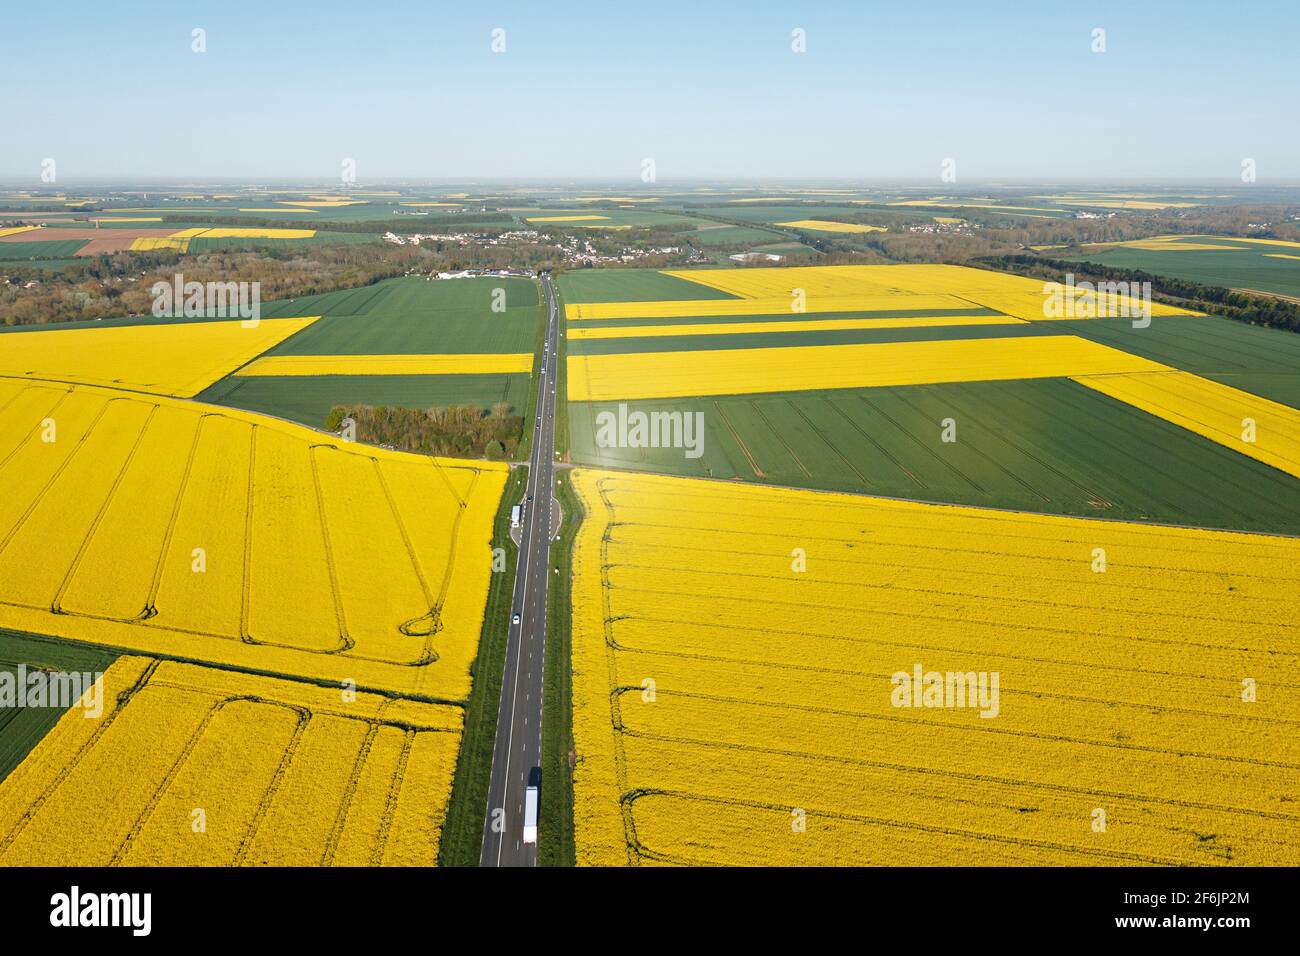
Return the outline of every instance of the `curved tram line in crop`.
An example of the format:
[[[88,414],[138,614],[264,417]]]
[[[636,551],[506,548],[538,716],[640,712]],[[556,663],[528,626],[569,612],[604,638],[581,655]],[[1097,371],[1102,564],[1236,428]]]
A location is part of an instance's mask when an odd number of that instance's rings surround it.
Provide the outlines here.
[[[578,591],[600,605],[574,603],[576,790],[579,861],[671,864],[924,862],[1205,864],[1296,862],[1300,814],[1271,796],[1300,783],[1296,624],[1288,612],[1300,542],[1285,538],[981,510],[580,469],[573,482],[592,514],[574,557]],[[917,661],[944,669],[1001,671],[1001,714],[988,721],[972,711],[891,708],[891,674]],[[1253,674],[1274,700],[1244,705],[1237,695],[1239,674]],[[1103,575],[1090,570],[1090,551],[1099,544],[1111,549],[1111,566]],[[796,545],[807,550],[808,571],[791,573],[789,552]],[[1093,834],[1090,813],[1104,807],[1110,829]],[[806,833],[790,829],[795,808],[806,814]],[[642,698],[646,676],[656,680],[654,700]]]
[[[0,566],[16,561],[25,577],[20,584],[0,587],[0,607],[55,615],[60,619],[228,641],[256,647],[418,669],[439,661],[438,636],[446,629],[449,596],[466,605],[453,616],[454,640],[465,638],[466,618],[474,618],[474,596],[456,585],[459,551],[494,507],[505,469],[477,463],[447,465],[439,460],[319,440],[319,433],[252,415],[167,399],[109,392],[93,387],[0,382],[18,389],[0,402],[0,444],[0,480],[11,474],[28,479],[29,498],[16,480],[9,482],[16,501],[0,542]],[[185,646],[160,646],[155,639],[143,649],[186,657]],[[127,632],[115,630],[109,643],[134,646]],[[44,422],[57,428],[55,442],[42,442]],[[203,575],[194,570],[192,549],[203,551]],[[333,621],[334,637],[313,622]],[[468,639],[477,639],[478,618],[473,619]],[[75,494],[77,510],[62,510]],[[53,402],[39,396],[56,391]]]
[[[31,863],[50,843],[43,830],[23,839],[31,826],[73,830],[90,860],[100,865],[151,863],[241,865],[284,862],[335,864],[346,841],[346,861],[378,865],[389,861],[433,863],[460,734],[458,709],[368,696],[348,706],[322,690],[273,679],[141,658],[121,658],[105,678],[116,695],[107,714],[92,726],[76,718],[62,722],[27,764],[0,785],[10,816],[0,832],[0,863]],[[138,721],[156,720],[163,712],[180,724],[181,736],[163,745],[156,777],[152,766],[142,769],[147,787],[125,788],[103,779],[99,762],[119,760],[134,768],[128,750],[156,745],[140,741]],[[240,776],[233,806],[230,792],[222,792],[223,760],[229,759],[228,741],[244,727],[273,725],[272,717],[224,716],[238,705],[285,712],[292,724],[286,733],[272,734],[269,746],[236,749],[255,769]],[[53,799],[82,805],[87,821],[68,820],[58,807],[44,814]],[[191,827],[191,807],[208,809],[203,830]],[[309,804],[302,801],[302,781],[312,780]],[[375,764],[379,736],[387,734],[385,752]],[[129,716],[136,722],[119,731],[114,727]],[[420,780],[406,789],[414,765]],[[79,821],[96,824],[88,831],[78,831]],[[107,803],[123,813],[106,813]],[[354,725],[363,733],[339,730]],[[333,772],[345,764],[350,774]],[[285,787],[294,778],[294,793]]]

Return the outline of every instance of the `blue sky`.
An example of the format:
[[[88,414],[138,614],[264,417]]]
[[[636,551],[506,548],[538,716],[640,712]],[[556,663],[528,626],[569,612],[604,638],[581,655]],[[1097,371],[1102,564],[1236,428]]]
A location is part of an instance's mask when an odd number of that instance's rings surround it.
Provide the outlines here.
[[[359,178],[612,177],[637,181],[642,158],[654,157],[660,179],[825,177],[934,179],[943,158],[955,158],[959,180],[1235,177],[1245,156],[1257,160],[1260,182],[1300,177],[1300,75],[1296,57],[1300,4],[1236,2],[805,3],[715,0],[627,3],[355,2],[262,0],[6,3],[0,15],[0,176],[38,178],[42,158],[56,158],[61,180],[84,176],[337,178],[342,157],[356,158]],[[191,52],[191,29],[206,29],[207,53]],[[794,28],[806,30],[807,53],[790,51]],[[1106,53],[1090,51],[1095,27],[1106,29]],[[505,29],[506,52],[491,52],[492,29]]]

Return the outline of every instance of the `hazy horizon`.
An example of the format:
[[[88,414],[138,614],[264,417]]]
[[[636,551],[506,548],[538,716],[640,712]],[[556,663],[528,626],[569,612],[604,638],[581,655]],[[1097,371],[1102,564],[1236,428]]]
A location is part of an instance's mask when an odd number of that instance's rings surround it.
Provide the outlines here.
[[[937,192],[967,192],[980,189],[1010,189],[1055,186],[1098,186],[1139,185],[1168,189],[1188,187],[1249,190],[1238,177],[1148,177],[1126,176],[1077,178],[1065,177],[992,177],[985,179],[968,178],[956,183],[937,182],[932,178],[881,177],[867,178],[822,176],[662,177],[648,184],[635,177],[593,176],[463,176],[396,175],[361,178],[347,186],[355,188],[381,184],[416,186],[461,186],[479,184],[526,186],[535,184],[548,186],[597,184],[622,186],[643,191],[670,191],[675,187],[713,185],[749,186],[788,185],[819,185],[861,189],[915,187]],[[102,186],[156,184],[170,186],[184,186],[196,184],[231,185],[341,186],[338,177],[185,175],[101,176],[59,176],[57,183],[41,183],[38,176],[0,175],[0,186],[20,188],[33,192],[60,192],[66,185],[91,185]],[[1271,187],[1300,187],[1300,175],[1258,180]]]
[[[838,180],[939,182],[942,161],[954,159],[958,185],[1000,181],[1231,181],[1250,158],[1262,183],[1300,178],[1300,130],[1288,120],[1300,95],[1292,48],[1300,11],[1285,3],[1128,5],[1104,2],[1075,8],[1007,2],[978,10],[956,3],[904,8],[669,3],[618,10],[582,5],[479,4],[470,9],[402,1],[375,8],[323,1],[309,18],[266,4],[134,4],[128,9],[75,0],[55,22],[33,6],[11,7],[0,46],[0,88],[9,107],[0,178],[38,183],[42,159],[56,159],[61,183],[93,178],[336,181],[342,158],[355,159],[358,180],[500,181],[511,180],[638,181],[643,160],[653,158],[660,182]],[[193,52],[195,29],[203,30],[203,52]]]

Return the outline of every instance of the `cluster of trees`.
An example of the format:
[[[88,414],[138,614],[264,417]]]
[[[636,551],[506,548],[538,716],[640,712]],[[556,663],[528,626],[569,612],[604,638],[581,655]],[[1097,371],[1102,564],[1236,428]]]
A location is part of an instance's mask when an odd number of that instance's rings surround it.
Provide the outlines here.
[[[358,287],[412,272],[457,271],[464,269],[558,269],[564,260],[558,246],[522,241],[493,245],[426,242],[418,246],[383,243],[319,243],[269,246],[251,241],[234,243],[219,250],[183,254],[173,251],[123,252],[86,258],[56,272],[21,263],[0,263],[11,283],[0,283],[0,320],[7,325],[45,324],[147,314],[152,308],[151,286],[158,281],[170,282],[178,272],[188,281],[213,282],[239,281],[260,282],[262,302]],[[30,279],[38,282],[31,288],[24,287]]]
[[[441,240],[423,240],[418,248],[428,253],[439,270],[455,272],[465,269],[521,269],[549,271],[560,268],[564,260],[562,251],[557,244],[517,239],[495,241],[491,243],[472,242],[465,244]]]
[[[17,265],[5,268],[12,282],[0,288],[0,320],[9,325],[43,324],[148,314],[153,304],[152,286],[159,281],[171,283],[178,272],[189,282],[259,282],[262,302],[361,286],[418,269],[438,268],[436,257],[417,248],[379,244],[311,245],[291,249],[282,247],[242,248],[183,255],[173,252],[124,252],[91,258],[54,273]],[[24,286],[28,278],[39,281],[32,289]]]
[[[1122,269],[1087,261],[1070,261],[1030,255],[1007,255],[987,258],[970,263],[1048,281],[1064,282],[1067,274],[1074,274],[1075,281],[1104,282],[1150,282],[1153,298],[1188,308],[1254,324],[1300,331],[1300,305],[1275,298],[1244,293],[1178,278],[1157,275],[1138,270]]]
[[[1069,247],[1105,242],[1122,241],[1166,234],[1197,234],[1270,238],[1300,241],[1300,222],[1295,222],[1296,208],[1274,205],[1263,206],[1208,205],[1185,209],[1171,209],[1146,212],[1126,210],[1111,218],[1091,219],[1049,219],[1018,222],[1014,228],[1004,224],[1001,231],[1010,239],[1025,245],[1063,245]]]
[[[934,262],[963,263],[975,259],[1018,254],[1037,246],[1061,246],[1063,251],[1095,243],[1130,240],[1165,234],[1239,235],[1300,241],[1300,223],[1295,220],[1296,209],[1280,206],[1204,206],[1189,210],[1125,211],[1111,218],[1028,218],[1003,215],[967,208],[947,210],[927,209],[923,220],[908,216],[891,223],[888,231],[851,239],[835,236],[811,236],[806,241],[823,253],[846,261],[863,247],[895,262]],[[908,226],[939,214],[957,216],[978,227],[967,233],[906,231]],[[857,218],[870,220],[866,212]],[[865,257],[855,261],[870,262]]]
[[[335,405],[326,419],[326,429],[341,432],[349,418],[354,426],[356,440],[406,451],[457,457],[483,457],[496,460],[514,458],[522,435],[523,417],[512,414],[508,403],[497,403],[489,411],[472,405],[455,405],[422,409],[415,409],[397,406]]]

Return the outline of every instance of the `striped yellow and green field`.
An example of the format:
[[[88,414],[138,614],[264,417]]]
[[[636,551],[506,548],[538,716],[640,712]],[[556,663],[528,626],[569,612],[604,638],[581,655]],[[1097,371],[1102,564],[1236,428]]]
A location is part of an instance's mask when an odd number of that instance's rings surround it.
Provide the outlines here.
[[[900,200],[888,204],[893,207],[918,210],[935,209],[949,209],[962,210],[968,213],[985,212],[993,215],[1028,218],[1072,218],[1073,210],[1062,205],[1027,205],[995,202],[991,200],[976,198],[965,199],[952,197],[931,197],[933,198]]]
[[[1135,270],[1227,288],[1259,291],[1295,297],[1300,295],[1300,243],[1279,240],[1201,235],[1172,236],[1083,246],[1073,250],[1044,247],[1044,255],[1062,258],[1076,258],[1118,268]]]
[[[378,226],[373,234],[257,225],[245,227],[216,226],[178,221],[177,213],[186,212],[184,208],[165,208],[140,212],[156,212],[160,215],[139,215],[125,209],[115,215],[94,216],[77,219],[51,219],[39,226],[0,227],[0,259],[49,259],[67,255],[90,256],[128,251],[141,252],[169,251],[180,253],[209,251],[234,247],[291,247],[306,244],[342,243],[347,244],[380,242]],[[225,214],[232,212],[257,213],[271,219],[282,214],[317,214],[317,209],[281,206],[262,209],[208,210]],[[80,244],[70,251],[69,244],[78,240]]]
[[[659,270],[645,269],[602,269],[590,268],[565,271],[559,276],[558,288],[566,303],[643,302],[679,299],[732,299],[737,297]]]
[[[13,331],[0,336],[0,377],[31,378],[82,384],[110,385],[141,392],[186,397],[193,396],[254,357],[314,323],[315,316],[242,322],[238,320],[158,323],[115,327],[46,328],[35,331]]]
[[[587,205],[580,208],[532,208],[511,210],[520,222],[532,228],[560,227],[565,228],[584,228],[624,230],[634,228],[666,227],[688,229],[704,222],[692,216],[647,209],[644,204],[630,204],[619,206],[601,204],[597,206]]]
[[[197,227],[178,230],[168,237],[158,238],[145,237],[134,240],[129,248],[133,251],[171,250],[185,252],[197,240],[300,240],[312,238],[318,234],[313,230],[274,228],[219,228]]]
[[[1080,192],[1060,195],[1037,196],[1033,198],[1050,202],[1064,207],[1083,207],[1101,209],[1113,209],[1151,211],[1170,209],[1188,209],[1203,205],[1203,197],[1165,196],[1154,194],[1095,193]]]
[[[610,354],[568,357],[568,396],[571,401],[596,401],[847,388],[972,381],[1007,380],[1158,371],[1161,367],[1147,360],[1074,336],[1032,336],[1004,338],[977,338],[946,341],[901,342]]]
[[[572,404],[569,410],[571,460],[616,468],[1051,513],[1300,534],[1300,480],[1139,408],[1067,379],[1026,380],[771,393],[741,396]],[[687,457],[681,447],[601,447],[597,416],[615,420],[623,414],[701,416],[700,457]],[[954,422],[953,442],[943,441],[946,420]]]
[[[824,313],[818,313],[818,318],[783,321],[745,321],[752,317],[738,316],[733,322],[669,323],[646,325],[621,323],[597,325],[593,323],[570,327],[567,334],[571,341],[619,338],[647,338],[704,335],[782,334],[786,333],[906,328],[1005,325],[1023,325],[1025,321],[1014,317],[991,315],[908,315],[846,319],[823,318]]]
[[[788,197],[783,200],[751,199],[735,200],[725,204],[710,203],[696,207],[686,207],[689,212],[698,209],[700,214],[732,221],[772,225],[802,221],[834,222],[838,220],[852,220],[860,218],[864,213],[863,205],[854,200],[847,200],[827,196],[823,202],[814,201],[800,202],[798,197]],[[910,215],[910,210],[898,210],[885,206],[877,206],[871,209],[871,218],[886,221]]]
[[[1300,477],[1300,410],[1252,394],[1187,372],[1166,370],[1113,375],[1086,375],[1075,378],[1079,383],[1173,423],[1244,455],[1254,458],[1290,475]]]
[[[891,314],[960,309],[982,311],[1034,321],[1063,317],[1066,311],[1052,312],[1057,300],[1050,296],[1042,281],[967,267],[939,265],[898,265],[894,266],[824,266],[674,271],[663,274],[722,292],[728,299],[702,302],[690,295],[671,300],[661,295],[647,296],[639,301],[622,297],[600,300],[569,298],[565,313],[569,320],[739,315],[791,315],[812,312]],[[1090,301],[1083,292],[1074,292],[1075,302],[1101,308],[1137,308],[1137,300],[1123,295],[1095,294]],[[1191,314],[1186,310],[1158,303],[1150,304],[1153,316]]]
[[[186,238],[162,237],[141,237],[133,240],[130,245],[130,251],[169,251],[186,252],[189,247],[190,239]]]
[[[150,219],[185,216],[200,220],[206,217],[248,219],[253,224],[299,222],[315,227],[327,223],[372,223],[377,227],[408,220],[397,220],[395,214],[429,213],[408,221],[422,225],[434,222],[510,225],[512,217],[487,206],[481,201],[464,197],[405,195],[393,192],[382,195],[371,192],[335,197],[314,197],[301,195],[251,192],[210,197],[174,195],[145,203],[100,201],[92,217],[108,219]],[[4,205],[15,205],[12,196],[2,199]],[[77,213],[80,206],[70,205],[66,208]]]
[[[205,390],[199,397],[206,401],[272,414],[317,427],[323,426],[333,405],[371,404],[421,408],[451,405],[471,405],[486,409],[505,401],[520,416],[527,410],[534,353],[539,350],[543,314],[535,281],[518,278],[474,278],[434,281],[418,278],[387,280],[368,287],[267,304],[264,316],[297,316],[312,310],[322,316],[314,324]]]
[[[695,300],[645,280],[642,296],[567,298],[569,451],[575,462],[627,469],[571,473],[585,516],[575,553],[572,606],[575,837],[579,864],[720,864],[1295,865],[1300,859],[1289,713],[1296,654],[1293,613],[1300,520],[1300,337],[1177,310],[1156,310],[1150,325],[1123,319],[1049,319],[1041,314],[1042,288],[949,273],[944,267],[884,267],[878,271],[763,269],[673,273],[732,297]],[[895,678],[914,669],[1000,677],[997,710],[895,707]],[[607,443],[610,424],[639,416],[666,429],[700,418],[699,442]],[[878,299],[890,296],[960,298],[894,315]],[[835,312],[789,312],[796,287],[812,302],[834,300]],[[874,308],[853,316],[844,297]],[[1262,685],[1278,696],[1259,709]]]
[[[571,215],[560,215],[530,216],[524,218],[531,223],[579,223],[590,224],[603,223],[612,224],[609,216],[590,214],[573,214]]]
[[[582,469],[571,478],[586,513],[573,560],[574,825],[580,865],[1295,865],[1300,862],[1295,669],[1300,662],[1293,609],[1300,549],[1296,539],[1106,522]],[[898,693],[916,671],[940,674],[938,695]],[[966,699],[945,674],[958,675],[986,692]]]
[[[803,219],[776,223],[776,225],[812,231],[842,234],[864,234],[887,231],[886,227],[854,223],[813,219]]]
[[[1085,516],[1099,516],[1245,530],[1300,532],[1300,486],[1292,462],[1300,460],[1293,407],[1300,403],[1300,338],[1157,305],[1150,325],[1136,328],[1130,319],[1062,319],[1042,315],[1042,282],[950,265],[677,270],[662,281],[638,270],[610,284],[628,294],[603,298],[598,283],[567,288],[567,436],[571,459],[579,463]],[[643,441],[606,448],[598,422],[621,412],[700,417],[704,440],[697,456]],[[1175,388],[1186,394],[1181,409],[1155,400],[1153,390]],[[684,281],[730,297],[689,299],[679,291]],[[1254,443],[1239,439],[1243,419],[1260,422],[1265,430]],[[791,312],[792,291],[800,289],[804,311]]]

